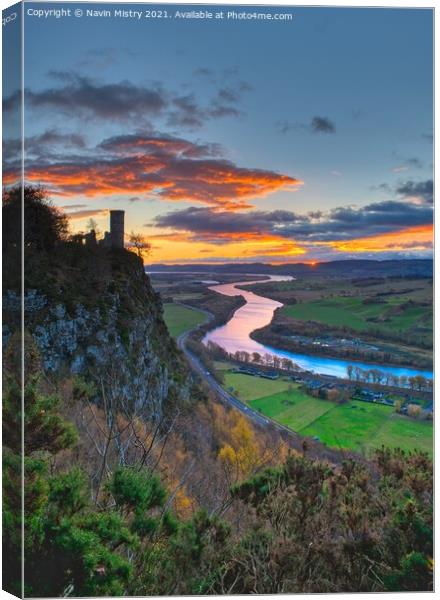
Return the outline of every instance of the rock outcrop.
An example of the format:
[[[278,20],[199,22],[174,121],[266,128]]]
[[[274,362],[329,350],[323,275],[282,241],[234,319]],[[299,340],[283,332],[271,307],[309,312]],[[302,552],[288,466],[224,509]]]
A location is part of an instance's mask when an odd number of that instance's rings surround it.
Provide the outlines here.
[[[116,255],[108,253],[108,261],[117,261],[117,271],[110,270],[114,276],[107,275],[104,288],[90,294],[85,301],[84,294],[78,293],[78,303],[71,287],[68,301],[63,302],[62,290],[57,298],[49,298],[42,284],[42,289],[27,289],[24,298],[25,328],[30,331],[40,352],[43,369],[50,376],[69,374],[83,376],[93,381],[97,390],[113,398],[126,410],[147,418],[159,419],[177,403],[184,404],[189,400],[191,383],[179,352],[169,334],[162,318],[162,307],[160,299],[152,289],[140,261],[131,253],[123,251]],[[20,296],[14,291],[6,290],[4,297],[5,325],[3,339],[6,344],[11,331],[19,318],[21,306]]]

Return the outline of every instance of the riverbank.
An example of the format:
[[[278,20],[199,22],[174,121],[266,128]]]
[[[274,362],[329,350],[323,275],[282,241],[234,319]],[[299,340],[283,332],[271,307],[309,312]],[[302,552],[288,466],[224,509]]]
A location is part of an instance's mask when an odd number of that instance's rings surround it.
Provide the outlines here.
[[[284,306],[275,310],[272,321],[259,331],[254,331],[251,337],[263,344],[295,353],[345,359],[375,365],[395,366],[427,371],[432,369],[432,278],[393,277],[357,278],[348,282],[344,279],[319,277],[299,279],[288,282],[278,283],[244,285],[242,289],[248,290],[278,302]]]
[[[369,365],[373,368],[378,365],[398,368],[403,367],[423,371],[429,371],[432,366],[432,356],[425,351],[418,349],[397,348],[389,344],[360,339],[345,331],[345,337],[337,337],[335,332],[330,328],[307,323],[305,329],[302,322],[285,319],[281,309],[277,309],[270,324],[263,328],[254,331],[250,334],[251,338],[268,347],[279,348],[291,353],[314,355],[320,357],[339,358],[351,363]],[[316,335],[310,334],[316,329]]]
[[[260,288],[264,288],[264,284],[257,282],[237,282],[210,287],[209,289],[220,294],[228,296],[242,296],[246,303],[235,312],[230,320],[224,325],[210,330],[203,339],[205,346],[210,341],[220,346],[230,353],[241,351],[263,355],[267,354],[275,356],[281,359],[288,358],[302,369],[322,374],[343,378],[347,377],[347,368],[352,364],[352,360],[293,352],[259,342],[253,338],[252,333],[269,325],[276,310],[282,307],[282,303],[247,290],[247,286],[252,286],[258,283]],[[433,378],[430,370],[419,369],[403,366],[386,366],[382,363],[357,361],[357,366],[361,369],[367,371],[373,369],[379,370],[385,374],[396,378],[421,376],[427,378]],[[271,284],[282,282],[292,282],[292,277],[279,277],[271,276],[268,280]]]

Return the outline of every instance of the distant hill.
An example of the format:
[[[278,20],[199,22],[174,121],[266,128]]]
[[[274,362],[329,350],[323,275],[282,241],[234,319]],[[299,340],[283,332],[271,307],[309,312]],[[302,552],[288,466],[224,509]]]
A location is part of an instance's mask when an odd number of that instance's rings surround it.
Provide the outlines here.
[[[314,265],[303,263],[282,264],[276,265],[261,263],[194,264],[172,265],[158,264],[146,265],[146,271],[163,272],[196,272],[201,273],[274,274],[298,276],[312,274],[345,277],[349,278],[366,276],[429,277],[433,276],[433,259],[404,259],[383,261],[369,260],[344,260],[318,263]]]

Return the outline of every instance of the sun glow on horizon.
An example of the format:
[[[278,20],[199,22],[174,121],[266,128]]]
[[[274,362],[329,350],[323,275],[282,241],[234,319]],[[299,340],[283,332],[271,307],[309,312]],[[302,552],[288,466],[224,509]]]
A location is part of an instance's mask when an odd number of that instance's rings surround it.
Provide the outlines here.
[[[371,252],[375,253],[387,251],[403,251],[407,250],[416,251],[423,251],[431,248],[433,241],[433,224],[424,225],[405,228],[397,231],[364,237],[347,241],[338,240],[324,243],[322,244],[335,249],[340,252],[349,252],[360,253]]]

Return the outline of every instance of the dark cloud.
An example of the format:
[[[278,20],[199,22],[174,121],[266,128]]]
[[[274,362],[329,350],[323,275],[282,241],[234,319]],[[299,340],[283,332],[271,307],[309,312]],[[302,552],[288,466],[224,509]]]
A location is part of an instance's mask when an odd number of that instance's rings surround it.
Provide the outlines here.
[[[360,208],[346,207],[335,208],[323,214],[319,220],[310,222],[304,227],[292,229],[284,232],[290,235],[302,236],[306,239],[313,239],[324,241],[339,239],[351,239],[371,235],[377,235],[413,226],[431,224],[433,217],[432,210],[428,207],[423,207],[412,204],[394,201],[384,201],[370,204]]]
[[[24,146],[25,148],[25,155],[29,160],[29,157],[42,157],[47,160],[57,158],[59,151],[64,155],[67,150],[72,149],[76,151],[86,149],[86,142],[84,137],[79,134],[71,134],[61,133],[56,130],[48,130],[42,134],[25,138]]]
[[[278,132],[282,134],[286,134],[290,132],[293,128],[294,129],[298,127],[286,120],[281,120],[283,121],[278,121],[274,124]]]
[[[193,76],[207,80],[211,84],[216,84],[219,88],[218,96],[223,96],[223,100],[237,102],[241,100],[241,94],[252,90],[253,88],[248,82],[241,79],[238,67],[233,67],[218,71],[203,67],[193,70]]]
[[[396,153],[393,153],[399,162],[399,164],[391,170],[396,173],[407,171],[410,169],[421,169],[424,165],[422,161],[418,157],[403,158]]]
[[[337,240],[347,240],[396,231],[408,227],[431,224],[433,215],[430,207],[391,201],[370,204],[362,208],[341,207],[325,212],[312,212],[301,214],[283,210],[269,211],[256,211],[234,214],[233,219],[227,211],[222,212],[208,208],[200,208],[194,207],[183,210],[175,211],[156,217],[154,226],[188,232],[194,240],[222,244],[228,242],[232,235],[236,240],[241,234],[245,240],[248,234],[272,235],[302,242],[325,242]]]
[[[206,116],[201,109],[193,94],[190,94],[185,96],[181,96],[173,99],[172,103],[176,110],[171,110],[168,117],[168,126],[177,127],[175,126],[193,129],[201,127],[206,119]]]
[[[69,148],[83,149],[87,146],[84,137],[78,134],[64,134],[53,129],[47,131],[42,134],[25,138],[24,144],[25,154],[27,158],[31,157],[44,157],[47,159],[54,156],[57,148],[61,149],[64,151]],[[22,143],[22,139],[4,139],[2,144],[3,154],[3,159],[5,166],[14,162],[21,161]]]
[[[149,135],[141,134],[130,134],[108,138],[102,142],[98,147],[104,150],[117,153],[128,154],[136,154],[140,152],[150,152],[179,155],[189,158],[198,158],[212,156],[220,156],[224,153],[221,145],[192,142],[185,139],[163,134],[154,133]]]
[[[373,191],[377,190],[388,193],[392,194],[392,188],[390,184],[388,183],[382,183],[377,185],[373,185],[369,188]]]
[[[154,225],[165,228],[171,228],[192,233],[197,237],[223,243],[229,240],[222,234],[261,233],[273,232],[280,226],[307,221],[307,216],[297,215],[293,212],[280,210],[272,211],[257,211],[245,213],[235,213],[232,219],[229,211],[220,212],[207,208],[191,207],[187,209],[171,212],[164,215],[160,215],[155,218]]]
[[[275,125],[277,130],[282,134],[286,134],[291,131],[298,130],[296,131],[305,130],[314,133],[321,133],[332,134],[336,132],[336,128],[334,123],[330,119],[326,117],[314,116],[311,120],[309,124],[299,123],[294,123],[288,120],[283,120],[277,121]]]
[[[235,103],[239,101],[240,99],[239,93],[235,90],[230,88],[223,88],[218,91],[218,99],[227,103]]]
[[[329,119],[325,117],[314,116],[311,122],[310,127],[313,132],[320,133],[325,133],[330,134],[336,131],[334,123]]]
[[[432,179],[421,181],[407,180],[406,182],[402,182],[394,186],[388,183],[382,183],[376,186],[372,186],[371,190],[379,190],[388,194],[394,197],[398,196],[405,199],[413,204],[425,204],[429,206],[433,204],[433,194],[434,188]]]
[[[2,103],[3,113],[20,110],[21,104],[21,99],[22,97],[21,90],[16,90],[9,96],[3,98]]]
[[[413,157],[415,158],[410,158],[406,160],[406,164],[408,164],[408,165],[416,168],[419,169],[423,167],[423,162],[418,158],[417,158]]]
[[[22,140],[18,138],[13,139],[2,139],[2,157],[4,168],[7,168],[7,165],[17,162],[21,162],[22,144]]]
[[[121,120],[134,118],[140,115],[153,116],[160,114],[166,108],[168,101],[166,93],[158,87],[139,87],[127,81],[108,84],[100,84],[91,79],[72,73],[51,73],[65,85],[59,87],[54,87],[39,91],[25,90],[25,102],[27,106],[41,108],[56,109],[65,114],[107,119],[117,119]]]
[[[161,118],[171,126],[192,129],[200,128],[205,122],[214,119],[228,117],[238,118],[242,113],[238,106],[241,101],[242,94],[251,87],[244,81],[214,83],[218,89],[214,91],[205,106],[193,93],[183,95],[167,89],[157,82],[146,86],[140,86],[127,81],[112,83],[102,83],[74,72],[64,71],[51,71],[48,76],[53,80],[54,85],[38,91],[30,89],[25,89],[25,102],[28,109],[39,109],[68,115],[70,119],[74,117],[85,119],[99,119],[125,121],[135,121],[147,126],[153,118]],[[5,112],[16,109],[21,93],[17,91],[3,100],[3,108]]]
[[[212,69],[202,67],[198,67],[200,68],[195,69],[193,73],[195,76],[204,77],[213,77],[214,75],[214,73]]]
[[[137,54],[137,53],[127,48],[121,48],[108,47],[102,48],[91,49],[85,52],[82,59],[78,61],[77,66],[79,69],[90,68],[103,68],[112,66],[117,63],[123,58],[134,58]]]
[[[240,94],[224,88],[219,90],[211,100],[208,107],[204,107],[199,104],[193,94],[177,97],[172,100],[172,105],[176,108],[169,112],[167,124],[172,127],[181,127],[189,129],[196,129],[201,127],[204,122],[212,119],[228,117],[239,117],[243,114],[236,106],[240,100]]]
[[[246,92],[251,91],[254,89],[252,85],[247,82],[243,80],[242,80],[238,82],[238,88],[240,91],[241,92]]]
[[[213,103],[212,108],[209,112],[210,117],[214,118],[233,117],[237,118],[243,115],[241,111],[231,106],[226,105],[214,100]]]
[[[407,198],[413,198],[418,200],[427,204],[433,204],[433,181],[431,180],[421,181],[417,182],[409,180],[404,183],[399,185],[396,189],[397,194]]]
[[[150,203],[154,201],[152,198],[145,197],[139,196],[133,196],[128,198],[128,202],[133,203],[141,202],[144,203]],[[120,199],[116,197],[117,198],[113,198],[114,201],[118,202]]]

